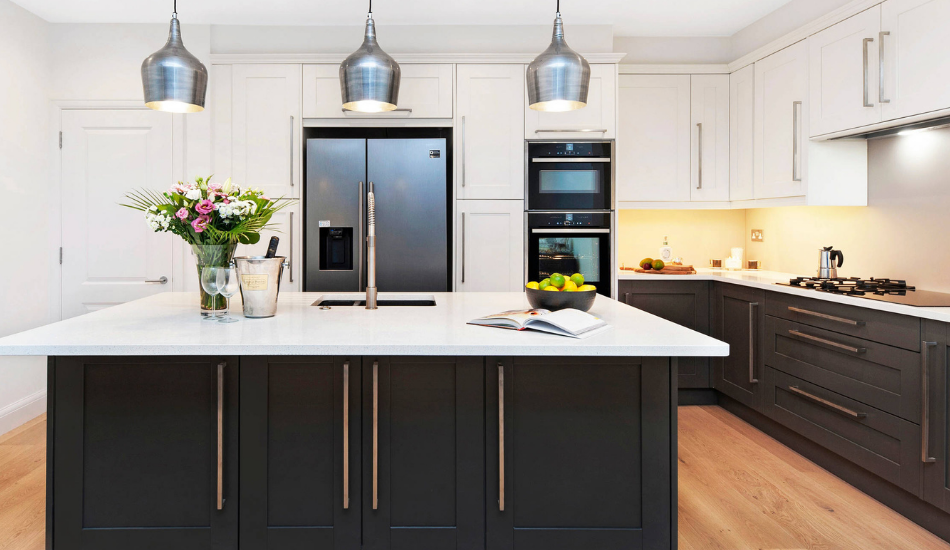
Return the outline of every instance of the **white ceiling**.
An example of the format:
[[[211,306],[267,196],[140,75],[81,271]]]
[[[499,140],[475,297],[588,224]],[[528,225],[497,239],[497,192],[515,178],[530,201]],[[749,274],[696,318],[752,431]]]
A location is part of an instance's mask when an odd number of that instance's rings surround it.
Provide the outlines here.
[[[617,36],[729,36],[791,0],[562,0],[561,9],[566,24],[613,25]],[[366,2],[354,0],[179,0],[179,16],[183,23],[233,25],[361,25],[366,13]],[[377,0],[372,8],[378,25],[520,25],[551,24],[555,10],[555,0]],[[130,23],[163,22],[169,20],[173,0],[12,0],[21,6],[50,22],[93,22]]]

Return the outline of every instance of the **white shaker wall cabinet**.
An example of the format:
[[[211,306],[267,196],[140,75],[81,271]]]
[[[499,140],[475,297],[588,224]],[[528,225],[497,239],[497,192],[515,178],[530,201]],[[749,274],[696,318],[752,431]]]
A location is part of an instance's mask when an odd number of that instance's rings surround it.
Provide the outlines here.
[[[950,108],[950,34],[947,23],[950,19],[950,0],[887,0],[881,7],[881,27],[883,43],[884,61],[882,65],[884,76],[881,90],[883,106],[883,121],[891,120],[933,111]]]
[[[616,98],[617,66],[613,64],[591,64],[591,75],[587,107],[572,111],[562,112],[543,112],[533,110],[527,107],[527,96],[526,89],[522,94],[525,101],[525,138],[533,140],[556,139],[614,139],[616,135]]]
[[[308,118],[326,118],[330,119],[351,118],[427,118],[453,118],[453,64],[418,64],[404,63],[399,66],[401,70],[400,88],[396,111],[376,113],[360,113],[342,110],[342,94],[340,85],[339,64],[304,64],[303,69],[303,117]]]
[[[232,136],[232,176],[236,184],[263,189],[272,198],[283,196],[299,197],[301,166],[301,66],[297,64],[240,64],[232,66]]]
[[[617,201],[663,201],[690,202],[691,129],[690,122],[690,75],[628,75],[619,78],[619,126],[616,157]]]
[[[467,64],[457,66],[457,116],[455,132],[456,197],[460,199],[524,199],[524,149],[524,64]]]
[[[754,193],[756,199],[804,196],[803,174],[805,170],[804,146],[807,142],[808,105],[806,101],[808,94],[808,47],[804,40],[755,63],[755,92]]]
[[[524,202],[513,200],[462,200],[456,202],[457,207],[455,232],[456,240],[455,291],[490,291],[494,292],[521,291],[524,287]]]
[[[730,96],[729,75],[692,75],[691,80],[691,176],[690,201],[730,201],[729,163],[730,159],[730,131],[729,124]]]
[[[730,182],[729,198],[734,201],[754,199],[754,106],[755,100],[754,77],[755,72],[754,65],[749,65],[730,75],[730,168],[729,172]]]
[[[879,100],[881,27],[881,6],[875,6],[808,38],[810,73],[810,136],[817,136],[881,122],[882,110]]]

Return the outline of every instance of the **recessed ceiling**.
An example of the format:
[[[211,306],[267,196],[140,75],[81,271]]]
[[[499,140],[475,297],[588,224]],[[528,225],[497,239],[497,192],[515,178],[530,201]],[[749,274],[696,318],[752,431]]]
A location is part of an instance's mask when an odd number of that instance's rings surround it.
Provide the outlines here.
[[[782,0],[562,0],[561,9],[566,24],[613,25],[617,36],[729,36],[788,2]],[[359,0],[254,0],[179,0],[179,16],[183,23],[233,25],[361,25],[366,13],[366,3]],[[378,25],[518,25],[551,24],[555,10],[555,0],[377,0],[373,7]],[[82,2],[74,0],[13,0],[19,5],[50,22],[154,23],[168,21],[172,9],[172,0],[97,0]]]

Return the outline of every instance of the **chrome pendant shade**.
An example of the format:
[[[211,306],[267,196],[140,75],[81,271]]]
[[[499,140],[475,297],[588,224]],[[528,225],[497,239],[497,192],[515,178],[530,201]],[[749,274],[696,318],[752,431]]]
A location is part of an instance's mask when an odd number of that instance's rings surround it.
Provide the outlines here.
[[[360,48],[345,59],[340,67],[340,79],[343,109],[361,112],[380,112],[396,110],[400,83],[401,71],[398,63],[381,49],[376,40],[375,26],[370,5],[370,11],[367,18],[364,39]]]
[[[552,44],[530,64],[526,73],[527,89],[530,109],[541,111],[568,111],[583,108],[587,105],[590,77],[590,66],[587,60],[569,47],[564,39],[563,23],[558,9],[554,23]]]
[[[186,50],[182,42],[180,24],[176,13],[173,14],[170,25],[169,37],[164,47],[144,60],[141,71],[146,106],[152,109],[176,113],[190,113],[199,112],[204,109],[208,79],[208,70],[196,57]]]

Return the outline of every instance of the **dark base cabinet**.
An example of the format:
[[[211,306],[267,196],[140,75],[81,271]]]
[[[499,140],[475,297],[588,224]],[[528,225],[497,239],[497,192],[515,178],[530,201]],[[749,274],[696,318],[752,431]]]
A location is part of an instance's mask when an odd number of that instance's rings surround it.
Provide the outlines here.
[[[921,459],[923,471],[923,496],[926,501],[950,514],[950,371],[948,365],[950,354],[950,325],[924,320],[923,326],[922,359],[926,383],[924,400],[925,414],[922,429],[924,437],[921,448]]]
[[[713,382],[715,389],[747,406],[760,409],[762,401],[762,385],[763,367],[762,354],[765,330],[765,291],[736,285],[718,283],[713,287],[712,314],[712,337],[728,343],[730,347],[729,357],[712,358]]]

